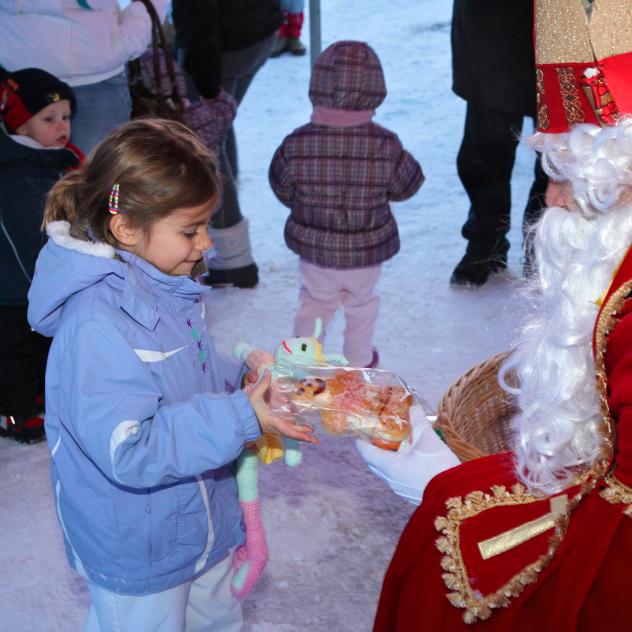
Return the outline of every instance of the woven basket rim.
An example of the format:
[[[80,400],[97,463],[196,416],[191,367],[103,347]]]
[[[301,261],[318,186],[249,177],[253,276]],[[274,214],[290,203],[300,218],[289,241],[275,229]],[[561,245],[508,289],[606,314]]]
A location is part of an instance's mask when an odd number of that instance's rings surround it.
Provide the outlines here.
[[[512,409],[511,396],[503,390],[497,381],[498,369],[510,354],[510,352],[501,352],[473,366],[453,382],[445,392],[439,403],[435,427],[439,429],[445,438],[447,444],[462,462],[486,456],[490,454],[462,436],[462,431],[454,420],[471,419],[475,417],[469,414],[480,390],[485,391],[487,406],[480,406],[486,410],[493,408],[494,416],[486,421],[485,427],[479,430],[494,439],[493,444],[504,444],[502,439],[506,434],[506,428],[495,428],[494,424],[498,421],[494,407],[502,408],[505,412]],[[498,437],[491,436],[496,433]]]

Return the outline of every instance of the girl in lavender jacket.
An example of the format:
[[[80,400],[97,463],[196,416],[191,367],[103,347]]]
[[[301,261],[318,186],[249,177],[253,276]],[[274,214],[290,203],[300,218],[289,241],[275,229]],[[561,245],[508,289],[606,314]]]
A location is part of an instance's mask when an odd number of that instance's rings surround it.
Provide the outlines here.
[[[89,155],[83,167],[58,182],[49,195],[44,216],[49,239],[39,255],[29,295],[28,321],[37,332],[53,338],[46,374],[46,435],[50,450],[54,499],[70,565],[87,579],[92,603],[83,632],[184,632],[236,632],[242,628],[241,608],[231,591],[235,547],[241,545],[245,536],[233,465],[245,445],[267,430],[314,442],[301,428],[273,415],[264,398],[270,375],[248,394],[240,388],[245,367],[226,363],[215,351],[206,320],[204,296],[209,290],[191,279],[191,273],[211,245],[206,227],[221,195],[215,160],[194,133],[179,123],[162,119],[138,119],[116,129]]]
[[[292,209],[285,227],[285,239],[289,248],[300,256],[299,270],[302,281],[299,297],[300,304],[294,325],[294,336],[312,335],[316,318],[323,319],[323,332],[340,305],[345,313],[344,354],[353,366],[377,366],[378,358],[372,339],[379,302],[374,292],[382,264],[398,252],[400,246],[398,230],[388,202],[405,200],[415,194],[425,179],[420,166],[404,148],[395,134],[371,121],[376,110],[387,94],[381,63],[372,48],[363,42],[342,41],[331,45],[317,59],[310,82],[309,96],[314,107],[311,122],[297,129],[285,138],[273,157],[269,172],[272,189],[281,202]]]

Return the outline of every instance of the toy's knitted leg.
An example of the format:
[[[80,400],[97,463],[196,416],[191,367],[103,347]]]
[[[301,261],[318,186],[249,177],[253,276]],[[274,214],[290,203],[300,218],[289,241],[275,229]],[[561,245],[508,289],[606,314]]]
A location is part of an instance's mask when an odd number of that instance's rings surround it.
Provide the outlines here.
[[[232,592],[239,599],[245,598],[250,592],[261,575],[267,562],[268,553],[264,529],[262,524],[258,494],[258,484],[257,457],[255,453],[245,448],[238,460],[236,477],[240,503],[242,509],[246,531],[246,543],[238,548],[235,554],[233,562],[236,572],[232,582]]]
[[[286,464],[291,467],[295,467],[301,464],[302,456],[300,444],[297,440],[291,439],[284,437],[285,451],[284,459]]]

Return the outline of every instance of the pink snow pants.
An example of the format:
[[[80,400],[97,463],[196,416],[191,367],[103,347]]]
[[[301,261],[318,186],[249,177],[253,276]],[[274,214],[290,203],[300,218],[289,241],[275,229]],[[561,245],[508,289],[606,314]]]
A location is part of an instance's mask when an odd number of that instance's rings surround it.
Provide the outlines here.
[[[345,323],[343,353],[353,367],[366,367],[372,360],[372,341],[379,304],[379,297],[373,293],[381,271],[381,265],[363,268],[342,269],[324,268],[300,258],[299,268],[302,284],[299,293],[299,306],[294,323],[294,336],[309,336],[313,335],[316,318],[321,318],[323,325],[322,341],[325,336],[327,326],[340,306],[344,309]]]

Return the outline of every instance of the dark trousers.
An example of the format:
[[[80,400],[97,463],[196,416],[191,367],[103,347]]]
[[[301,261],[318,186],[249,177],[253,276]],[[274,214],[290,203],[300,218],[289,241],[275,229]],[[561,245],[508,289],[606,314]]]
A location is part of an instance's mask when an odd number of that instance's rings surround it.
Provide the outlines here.
[[[482,261],[505,258],[510,245],[506,237],[510,225],[511,197],[511,176],[514,165],[516,150],[523,124],[522,115],[500,111],[468,101],[463,139],[457,158],[457,170],[471,204],[467,219],[462,229],[462,235],[468,242],[466,254],[473,261]],[[538,156],[535,163],[534,177],[523,218],[523,235],[528,236],[528,227],[538,220],[544,207],[544,196],[548,180],[543,170]],[[529,240],[525,239],[527,262],[531,256]]]
[[[0,414],[20,416],[27,416],[43,411],[44,376],[51,340],[32,331],[27,321],[27,306],[22,306],[0,307]]]
[[[244,97],[255,75],[267,60],[271,53],[277,36],[273,34],[264,40],[246,48],[222,54],[222,88],[233,96],[239,106]],[[219,163],[223,181],[223,194],[222,203],[213,216],[211,226],[217,229],[229,228],[239,223],[243,218],[240,207],[235,181],[237,174],[237,151],[234,130],[231,126],[225,139],[220,148]],[[199,96],[192,78],[184,71],[187,87],[188,98],[195,101]],[[178,51],[179,62],[182,66],[184,51]]]
[[[235,98],[236,102],[240,105],[255,75],[270,57],[276,40],[276,34],[272,34],[263,40],[244,49],[223,53],[222,58],[222,87]],[[226,154],[232,175],[236,177],[238,172],[236,140],[233,127],[231,126],[225,144]]]

